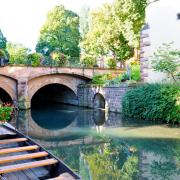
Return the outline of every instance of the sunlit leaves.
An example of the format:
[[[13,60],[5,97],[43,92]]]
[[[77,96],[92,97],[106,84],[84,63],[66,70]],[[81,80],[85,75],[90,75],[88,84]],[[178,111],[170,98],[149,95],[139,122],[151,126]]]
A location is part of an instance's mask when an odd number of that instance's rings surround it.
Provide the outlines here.
[[[55,50],[57,50],[71,57],[79,57],[79,54],[80,50],[78,45],[79,45],[80,36],[79,29],[79,19],[78,15],[71,11],[67,10],[62,6],[57,6],[49,12],[46,21],[42,27],[40,32],[40,36],[36,48],[37,51],[42,53],[46,55],[48,55]]]

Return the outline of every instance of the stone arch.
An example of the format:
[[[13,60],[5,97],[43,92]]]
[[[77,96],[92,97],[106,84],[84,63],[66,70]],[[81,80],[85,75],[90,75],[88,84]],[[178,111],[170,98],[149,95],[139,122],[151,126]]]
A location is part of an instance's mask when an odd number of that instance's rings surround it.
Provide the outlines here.
[[[74,93],[77,97],[77,89],[78,85],[86,82],[86,80],[82,79],[81,78],[67,75],[59,75],[55,74],[57,75],[47,75],[38,77],[33,79],[28,82],[28,92],[29,102],[31,102],[32,98],[37,91],[43,87],[49,85],[53,84],[57,84],[62,85],[67,87],[74,92]]]
[[[0,88],[4,90],[11,98],[13,100],[17,100],[17,84],[16,80],[13,79],[9,77],[0,75]]]
[[[97,109],[105,109],[106,107],[106,101],[103,95],[99,93],[97,93],[94,95],[93,102],[93,107]]]

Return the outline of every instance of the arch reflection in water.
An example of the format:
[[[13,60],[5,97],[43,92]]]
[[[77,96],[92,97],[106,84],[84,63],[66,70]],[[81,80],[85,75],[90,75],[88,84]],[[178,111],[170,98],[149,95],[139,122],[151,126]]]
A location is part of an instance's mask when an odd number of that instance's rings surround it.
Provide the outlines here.
[[[76,108],[74,108],[64,105],[58,105],[60,104],[54,105],[53,103],[53,106],[47,106],[39,107],[31,110],[31,115],[33,119],[40,127],[51,130],[56,130],[65,128],[69,125],[75,120],[77,116],[77,112]]]
[[[102,126],[105,122],[107,118],[106,119],[106,114],[104,110],[99,109],[95,109],[94,111],[93,109],[93,117],[94,123],[98,126]]]

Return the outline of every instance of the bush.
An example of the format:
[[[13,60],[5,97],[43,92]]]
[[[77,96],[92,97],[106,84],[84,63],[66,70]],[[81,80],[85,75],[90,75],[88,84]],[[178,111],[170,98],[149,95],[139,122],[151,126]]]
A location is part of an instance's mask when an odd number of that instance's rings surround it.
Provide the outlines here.
[[[141,80],[140,71],[140,65],[138,64],[133,64],[130,66],[131,72],[131,80],[140,81]]]
[[[178,123],[180,123],[180,88],[178,85],[168,84],[147,84],[142,86],[141,86],[131,90],[127,92],[122,101],[122,111],[124,116],[126,117],[139,119],[150,120],[159,120],[167,122]]]
[[[43,58],[43,55],[39,53],[31,53],[33,54],[29,54],[27,58],[28,58],[28,64],[34,66],[35,67],[40,65]]]
[[[70,58],[66,55],[58,51],[54,51],[51,53],[51,57],[53,61],[54,59],[54,63],[52,63],[53,65],[62,67],[63,66],[67,65],[68,61],[68,58]]]
[[[9,120],[10,120],[12,114],[13,108],[9,106],[2,106],[4,107],[0,107],[0,121],[5,122]]]
[[[93,55],[85,54],[81,56],[81,60],[80,61],[83,66],[88,67],[93,67],[97,64],[96,59]]]
[[[112,79],[112,75],[110,74],[105,74],[101,75],[97,74],[98,75],[94,75],[91,83],[93,84],[100,85],[105,85],[107,81]]]
[[[120,75],[112,79],[107,81],[106,84],[108,86],[117,86],[121,84],[121,79],[122,81],[121,77],[122,79],[122,75]]]
[[[107,57],[105,61],[107,66],[110,68],[115,69],[117,65],[117,62],[115,58],[113,57]]]

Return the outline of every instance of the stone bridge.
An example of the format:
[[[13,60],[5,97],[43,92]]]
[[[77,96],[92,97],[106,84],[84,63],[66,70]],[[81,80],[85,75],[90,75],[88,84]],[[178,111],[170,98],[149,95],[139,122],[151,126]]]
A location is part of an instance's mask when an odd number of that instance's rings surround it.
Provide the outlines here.
[[[31,103],[34,96],[41,99],[41,100],[45,97],[51,99],[56,99],[63,103],[63,96],[67,96],[66,101],[72,102],[72,104],[78,104],[77,95],[77,88],[79,84],[84,84],[91,80],[95,74],[100,74],[109,73],[118,74],[122,72],[121,68],[116,70],[111,69],[91,68],[78,68],[56,67],[39,67],[17,66],[5,66],[0,68],[0,99],[7,98],[12,101],[17,102],[20,109],[27,109],[31,107]],[[58,93],[56,92],[59,87],[59,96],[53,96]],[[56,88],[49,85],[60,85]],[[53,91],[49,91],[52,87]],[[43,90],[44,86],[46,89]]]

